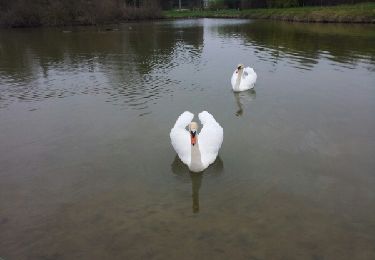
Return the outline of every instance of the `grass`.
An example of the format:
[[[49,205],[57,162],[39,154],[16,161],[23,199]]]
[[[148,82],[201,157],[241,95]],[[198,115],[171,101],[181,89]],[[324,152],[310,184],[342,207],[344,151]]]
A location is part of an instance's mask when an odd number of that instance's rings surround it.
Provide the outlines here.
[[[363,4],[349,5],[342,5],[326,7],[306,7],[284,8],[256,9],[236,10],[232,9],[216,10],[188,10],[182,11],[176,10],[164,11],[164,17],[173,19],[180,18],[241,18],[264,19],[282,20],[286,21],[305,22],[331,22],[354,23],[375,23],[375,3],[361,3]]]

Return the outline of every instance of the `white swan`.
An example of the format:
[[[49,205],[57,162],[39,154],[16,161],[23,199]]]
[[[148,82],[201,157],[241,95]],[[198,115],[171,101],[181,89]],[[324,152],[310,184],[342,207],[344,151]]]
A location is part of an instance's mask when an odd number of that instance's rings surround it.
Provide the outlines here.
[[[171,143],[182,162],[188,166],[191,171],[196,172],[201,172],[214,162],[217,156],[223,140],[223,130],[211,114],[206,111],[201,112],[198,116],[200,121],[203,125],[203,127],[199,134],[197,133],[198,129],[198,124],[195,122],[191,122],[194,116],[190,111],[186,111],[180,115],[170,133]],[[185,130],[188,126],[189,131]]]
[[[235,92],[243,91],[254,88],[255,82],[256,84],[257,75],[253,69],[254,68],[246,67],[245,69],[243,64],[239,64],[237,68],[234,72],[232,76],[231,81],[232,87]]]

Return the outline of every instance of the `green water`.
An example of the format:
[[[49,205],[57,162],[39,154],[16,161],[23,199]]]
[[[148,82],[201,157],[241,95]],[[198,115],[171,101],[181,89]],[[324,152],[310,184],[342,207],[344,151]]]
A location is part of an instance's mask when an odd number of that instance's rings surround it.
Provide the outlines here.
[[[258,21],[201,19],[149,22],[101,28],[89,27],[0,30],[0,258],[9,259],[375,259],[375,27],[370,25],[299,24]],[[224,128],[224,142],[216,162],[201,174],[192,174],[179,160],[170,144],[169,132],[177,117],[187,109],[195,114],[207,109]],[[230,77],[238,62],[254,67],[259,77],[255,91],[235,94],[231,91]]]

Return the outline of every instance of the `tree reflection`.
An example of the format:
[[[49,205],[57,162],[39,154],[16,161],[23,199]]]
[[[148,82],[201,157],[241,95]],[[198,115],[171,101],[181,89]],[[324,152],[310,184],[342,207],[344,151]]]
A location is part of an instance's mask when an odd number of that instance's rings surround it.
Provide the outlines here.
[[[182,26],[176,27],[170,22],[146,23],[126,24],[115,28],[76,27],[70,31],[62,31],[56,28],[52,29],[3,30],[0,37],[0,78],[11,79],[7,82],[17,81],[17,90],[11,83],[3,87],[3,94],[8,101],[22,96],[26,99],[33,99],[37,96],[43,98],[61,96],[68,92],[72,95],[85,93],[108,94],[111,101],[118,100],[137,108],[142,101],[150,102],[145,96],[152,96],[153,102],[165,93],[170,94],[177,82],[167,77],[168,72],[178,65],[199,60],[202,51],[203,41],[203,26]],[[54,81],[53,85],[49,85],[50,81]]]

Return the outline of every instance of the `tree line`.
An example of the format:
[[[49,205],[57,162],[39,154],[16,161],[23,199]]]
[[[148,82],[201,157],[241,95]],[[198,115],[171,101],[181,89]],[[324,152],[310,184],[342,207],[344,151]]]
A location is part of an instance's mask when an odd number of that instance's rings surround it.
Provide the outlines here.
[[[114,22],[128,20],[160,18],[162,16],[160,6],[159,0],[0,0],[0,25],[14,27],[23,27],[47,25],[72,25],[76,24],[85,25],[99,24],[107,22]]]
[[[243,8],[260,8],[289,7],[293,7],[314,6],[329,6],[343,4],[354,4],[362,2],[369,2],[369,0],[250,0],[232,1],[228,0],[234,4],[238,6],[236,7]]]
[[[375,0],[0,0],[0,26],[21,27],[47,25],[75,25],[73,24],[88,25],[131,20],[162,18],[162,9],[167,9],[178,8],[180,4],[183,8],[196,9],[201,9],[207,7],[214,9],[234,8],[238,9],[255,8],[291,7],[320,5],[321,6],[343,4],[353,4],[363,2],[375,1]]]
[[[375,0],[210,0],[206,1],[202,0],[165,0],[167,1],[160,1],[162,9],[170,9],[179,7],[179,2],[181,2],[183,8],[204,8],[206,2],[210,8],[215,9],[223,9],[230,8],[228,9],[239,8],[264,8],[287,7],[292,7],[315,6],[327,6],[343,4],[354,4],[362,2],[374,2]]]

